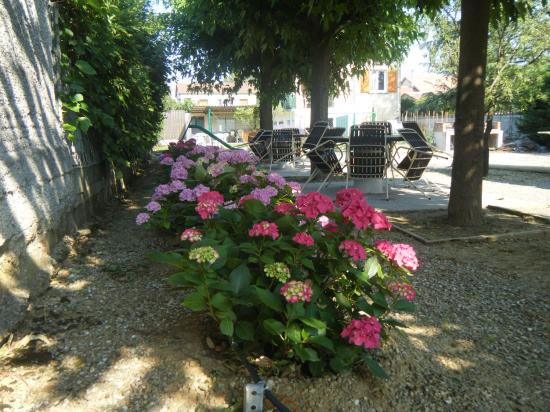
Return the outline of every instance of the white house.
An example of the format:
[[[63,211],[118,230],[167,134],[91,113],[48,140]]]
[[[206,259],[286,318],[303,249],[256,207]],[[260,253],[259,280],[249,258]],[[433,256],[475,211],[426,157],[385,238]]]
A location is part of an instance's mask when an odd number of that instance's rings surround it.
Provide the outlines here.
[[[175,99],[180,102],[188,99],[192,101],[194,106],[212,107],[217,106],[255,106],[257,101],[255,88],[246,84],[240,87],[236,92],[232,93],[215,90],[208,93],[194,91],[191,83],[186,82],[176,84],[175,95]],[[228,90],[234,88],[234,83],[230,82],[225,82],[223,88],[224,90]]]

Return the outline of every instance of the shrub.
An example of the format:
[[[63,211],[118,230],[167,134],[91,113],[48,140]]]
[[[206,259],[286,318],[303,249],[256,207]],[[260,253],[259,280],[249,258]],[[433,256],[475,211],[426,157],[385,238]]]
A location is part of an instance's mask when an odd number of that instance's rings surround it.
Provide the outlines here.
[[[373,209],[358,189],[342,189],[334,200],[318,192],[301,194],[299,184],[287,181],[276,173],[267,174],[255,169],[257,160],[251,153],[243,151],[221,151],[216,148],[199,146],[190,141],[172,147],[161,163],[167,166],[167,175],[183,177],[156,188],[147,213],[141,213],[137,223],[171,229],[181,234],[182,244],[175,252],[151,254],[153,259],[176,267],[178,271],[170,277],[171,284],[189,291],[182,303],[188,309],[207,312],[219,325],[221,333],[244,344],[248,351],[302,364],[314,376],[328,369],[339,372],[365,362],[376,375],[385,376],[376,360],[376,353],[390,328],[403,325],[391,317],[392,311],[413,311],[415,293],[407,278],[419,266],[414,250],[408,245],[391,243],[378,238],[383,230],[391,229],[391,225],[383,214]]]

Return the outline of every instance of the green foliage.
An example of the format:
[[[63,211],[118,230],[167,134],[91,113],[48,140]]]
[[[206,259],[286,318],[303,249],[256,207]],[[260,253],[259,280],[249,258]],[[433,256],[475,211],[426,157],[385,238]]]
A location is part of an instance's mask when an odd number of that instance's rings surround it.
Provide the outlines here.
[[[550,26],[549,7],[534,1],[497,2],[493,3],[493,19],[490,27],[487,54],[487,67],[485,95],[485,111],[489,113],[507,110],[524,110],[536,97],[541,85],[541,75],[545,69],[545,58],[550,50]],[[431,67],[437,71],[456,78],[458,69],[460,26],[460,7],[458,2],[452,2],[434,18],[429,27],[431,41],[425,42],[429,51]],[[451,97],[448,102],[454,105]],[[441,95],[443,102],[447,100]],[[504,18],[510,15],[514,18]]]
[[[191,99],[185,99],[181,103],[174,99],[170,95],[166,95],[163,99],[163,106],[165,111],[172,110],[182,110],[188,113],[190,113],[193,107],[193,103]]]
[[[436,112],[449,111],[454,111],[456,102],[456,89],[451,89],[445,92],[433,93],[425,93],[418,101],[416,107],[417,111],[421,112],[438,111]]]
[[[64,111],[64,128],[72,140],[77,133],[100,142],[105,156],[117,166],[123,166],[143,157],[155,144],[162,119],[163,104],[162,99],[166,92],[166,73],[164,45],[159,37],[161,26],[155,17],[147,11],[146,0],[67,0],[56,3],[59,11],[62,81],[63,79],[62,99]]]
[[[543,86],[541,89],[541,94],[527,109],[524,113],[521,120],[518,124],[518,129],[529,136],[533,140],[540,144],[550,148],[550,135],[539,135],[538,131],[550,131],[550,63],[546,69]]]
[[[413,112],[417,111],[416,108],[416,100],[410,96],[406,95],[402,95],[401,98],[401,112]]]
[[[248,125],[250,129],[255,130],[259,127],[259,106],[240,106],[235,109],[234,118]]]

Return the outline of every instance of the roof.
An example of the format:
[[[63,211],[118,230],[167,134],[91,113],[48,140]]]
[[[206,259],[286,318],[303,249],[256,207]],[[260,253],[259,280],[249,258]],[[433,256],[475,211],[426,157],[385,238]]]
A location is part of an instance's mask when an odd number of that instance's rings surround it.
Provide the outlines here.
[[[416,74],[410,77],[403,77],[400,83],[400,91],[401,95],[408,95],[414,98],[418,98],[427,93],[439,93],[444,92],[456,86],[456,80],[454,77],[450,76],[433,73],[423,73],[421,74]]]
[[[256,90],[255,87],[245,83],[238,89],[236,93],[228,93],[235,87],[235,83],[231,81],[227,81],[223,83],[222,90],[215,89],[209,92],[205,92],[204,90],[200,90],[200,85],[196,83],[188,82],[184,82],[176,84],[176,95],[181,94],[193,94],[197,95],[204,94],[227,94],[227,95],[231,94],[236,95],[236,94],[245,95],[256,94]]]

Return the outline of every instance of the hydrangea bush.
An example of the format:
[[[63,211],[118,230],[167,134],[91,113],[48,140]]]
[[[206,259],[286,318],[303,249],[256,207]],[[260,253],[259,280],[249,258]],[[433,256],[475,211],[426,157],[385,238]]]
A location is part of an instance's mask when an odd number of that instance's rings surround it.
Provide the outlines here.
[[[392,327],[403,325],[391,317],[393,311],[414,311],[413,300],[416,294],[407,278],[419,266],[414,249],[409,245],[392,243],[379,237],[392,226],[383,214],[371,207],[358,189],[344,189],[338,192],[335,201],[320,192],[301,194],[299,184],[287,181],[276,173],[265,173],[256,169],[257,158],[248,151],[229,151],[197,145],[191,140],[172,146],[162,160],[169,182],[156,188],[146,211],[137,216],[136,223],[177,231],[182,246],[174,252],[152,254],[153,259],[173,265],[178,270],[170,278],[171,284],[189,290],[182,304],[189,309],[206,312],[218,323],[221,333],[244,344],[249,351],[302,364],[314,376],[329,370],[340,372],[363,362],[379,377],[385,374],[376,361],[376,352]]]

